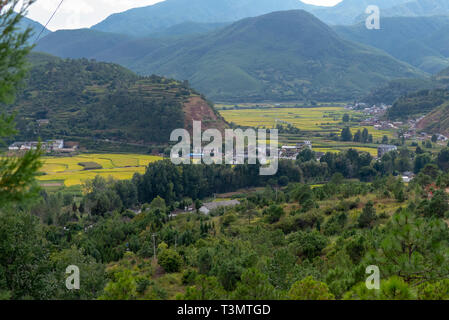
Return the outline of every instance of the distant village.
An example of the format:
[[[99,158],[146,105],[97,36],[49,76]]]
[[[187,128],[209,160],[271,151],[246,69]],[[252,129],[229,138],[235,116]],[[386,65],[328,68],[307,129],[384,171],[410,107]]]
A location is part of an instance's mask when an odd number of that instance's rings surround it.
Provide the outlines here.
[[[423,141],[431,139],[433,135],[423,132],[418,133],[417,124],[425,117],[423,116],[417,119],[411,119],[407,121],[394,121],[382,120],[384,117],[387,111],[392,106],[383,104],[370,106],[364,103],[355,103],[357,104],[345,106],[345,109],[361,111],[368,117],[360,123],[363,126],[371,126],[377,130],[401,130],[400,137],[409,140],[416,140]],[[437,141],[444,142],[448,141],[449,138],[442,134],[436,134]]]
[[[79,146],[77,142],[66,142],[63,140],[48,140],[44,142],[31,141],[21,142],[15,142],[9,146],[8,150],[11,152],[26,151],[32,150],[36,150],[40,144],[42,150],[47,153],[71,153],[76,152]]]

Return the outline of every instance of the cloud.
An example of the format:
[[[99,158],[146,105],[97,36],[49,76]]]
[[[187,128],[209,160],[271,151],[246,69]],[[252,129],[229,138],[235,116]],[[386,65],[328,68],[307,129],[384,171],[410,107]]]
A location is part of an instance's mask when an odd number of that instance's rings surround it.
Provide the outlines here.
[[[154,4],[163,0],[65,0],[63,4],[51,22],[47,27],[51,30],[68,29],[87,28],[103,20],[111,14],[124,11],[136,7],[146,6]],[[59,4],[61,0],[38,0],[30,7],[28,17],[41,23],[45,24]]]
[[[303,2],[308,4],[324,6],[333,6],[343,1],[344,0],[300,0]]]

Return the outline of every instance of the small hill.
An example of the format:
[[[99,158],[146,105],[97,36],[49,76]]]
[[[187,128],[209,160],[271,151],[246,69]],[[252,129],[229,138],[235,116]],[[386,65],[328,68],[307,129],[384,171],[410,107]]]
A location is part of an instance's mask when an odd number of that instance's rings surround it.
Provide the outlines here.
[[[85,59],[77,60],[65,60],[42,54],[32,54],[30,60],[34,65],[27,80],[26,85],[14,104],[8,107],[9,112],[17,112],[17,125],[21,135],[16,139],[46,139],[63,138],[67,140],[92,140],[120,142],[132,144],[145,145],[156,143],[168,143],[172,130],[187,127],[187,119],[204,120],[208,127],[223,128],[227,125],[218,115],[211,105],[185,83],[156,76],[142,77],[116,64],[101,63]],[[43,125],[36,120],[45,119],[50,122]],[[197,113],[198,108],[203,111]]]
[[[431,112],[449,100],[449,89],[436,89],[434,90],[422,90],[409,94],[398,99],[388,111],[387,116],[390,119],[406,119],[414,117],[418,117],[420,115],[425,115]]]
[[[368,30],[363,22],[353,26],[337,26],[334,29],[339,35],[346,39],[366,44],[383,50],[400,60],[408,63],[426,72],[433,74],[449,66],[449,16],[435,16],[433,17],[404,17],[382,18],[380,30]]]
[[[422,130],[428,133],[449,135],[449,97],[445,102],[429,114],[418,123],[417,127]]]
[[[124,35],[103,32],[87,29],[80,29],[76,30],[62,30],[54,32],[41,39],[38,43],[35,49],[36,52],[46,52],[52,55],[64,58],[70,58],[74,59],[81,58],[91,58],[98,54],[115,46],[119,45],[132,39],[131,37]]]
[[[430,79],[395,79],[373,90],[367,95],[360,100],[371,105],[384,103],[385,104],[391,105],[399,98],[420,90],[431,89],[435,88],[435,83]]]

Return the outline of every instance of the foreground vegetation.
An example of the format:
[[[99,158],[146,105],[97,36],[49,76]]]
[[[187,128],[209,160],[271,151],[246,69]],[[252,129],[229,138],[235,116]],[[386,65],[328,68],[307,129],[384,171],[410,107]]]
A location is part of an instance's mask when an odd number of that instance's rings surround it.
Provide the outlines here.
[[[353,150],[336,155],[329,152],[320,163],[303,153],[298,161],[282,161],[278,175],[266,178],[260,177],[256,166],[175,166],[166,160],[150,164],[144,175],[135,175],[131,181],[113,181],[98,177],[86,184],[84,196],[75,199],[62,193],[42,193],[37,203],[4,208],[0,217],[0,232],[2,256],[2,298],[117,299],[426,299],[449,299],[448,267],[449,233],[446,221],[449,217],[449,197],[446,190],[449,186],[449,148],[435,157],[428,153],[416,155],[403,151],[390,153],[377,163],[366,153],[360,154]],[[241,204],[233,208],[217,209],[207,216],[195,210],[216,193],[238,191],[224,196],[239,199]],[[80,291],[65,290],[65,267],[72,264],[78,265],[82,271]],[[381,291],[371,291],[365,288],[365,268],[370,265],[378,265],[381,271]],[[415,169],[417,176],[408,186],[394,175],[405,169]],[[237,190],[257,186],[264,187],[251,192]],[[193,211],[184,213],[185,206],[193,206]],[[329,182],[316,185],[318,179]],[[28,272],[20,272],[25,265]]]
[[[262,299],[324,300],[339,299],[449,299],[449,194],[449,147],[434,153],[418,145],[413,151],[405,146],[376,160],[368,153],[350,149],[339,154],[328,152],[318,161],[313,151],[307,149],[300,153],[296,161],[280,161],[277,176],[260,176],[258,165],[225,166],[185,165],[176,167],[169,160],[150,163],[143,174],[136,173],[131,180],[116,181],[98,176],[84,185],[83,192],[74,195],[70,188],[50,193],[39,188],[36,181],[43,164],[40,149],[29,151],[19,158],[9,157],[0,159],[0,299],[184,299],[188,300],[227,299],[257,300]],[[26,44],[27,34],[14,36],[13,32],[21,17],[13,12],[18,2],[6,0],[13,5],[0,12],[0,52],[0,103],[10,102],[19,81],[24,75],[25,58],[30,49]],[[99,166],[129,166],[138,163],[115,156],[80,157],[81,162],[67,164],[68,169],[98,170]],[[231,208],[218,208],[206,215],[198,213],[203,203],[217,197],[238,198],[241,203]],[[377,265],[381,271],[380,290],[367,290],[365,269],[370,265]],[[77,265],[81,272],[80,290],[66,290],[66,267]],[[14,134],[13,117],[2,114],[0,118],[0,138],[8,138]],[[58,172],[58,160],[44,158],[44,170]],[[417,175],[410,184],[403,184],[401,173],[412,170]],[[341,134],[345,141],[352,137],[349,127]],[[30,3],[26,1],[22,13]]]

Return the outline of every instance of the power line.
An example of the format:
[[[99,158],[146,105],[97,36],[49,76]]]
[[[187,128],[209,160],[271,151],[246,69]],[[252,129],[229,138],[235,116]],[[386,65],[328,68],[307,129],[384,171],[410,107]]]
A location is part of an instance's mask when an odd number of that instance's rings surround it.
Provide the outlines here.
[[[61,1],[53,13],[50,18],[42,29],[35,41],[34,44],[36,44],[39,40],[41,36],[46,29],[49,24],[52,20],[59,9],[65,0],[61,0]]]

